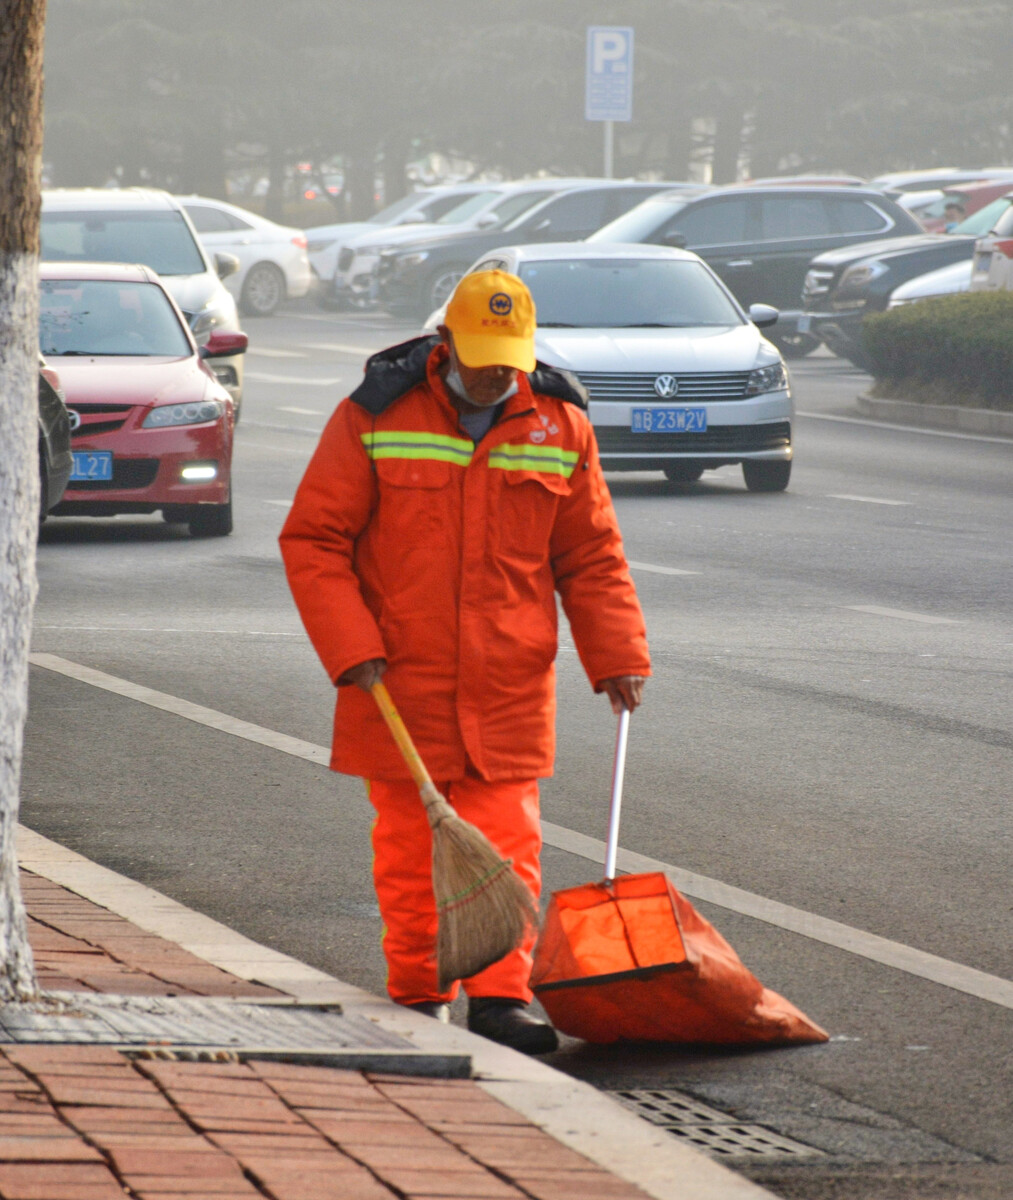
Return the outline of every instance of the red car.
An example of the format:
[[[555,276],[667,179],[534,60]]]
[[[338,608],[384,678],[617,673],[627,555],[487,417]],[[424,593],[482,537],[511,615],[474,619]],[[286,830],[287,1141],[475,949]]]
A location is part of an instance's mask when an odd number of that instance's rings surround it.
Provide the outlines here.
[[[67,262],[40,265],[40,350],[58,368],[70,415],[73,470],[63,499],[50,515],[103,516],[161,511],[165,521],[187,523],[192,536],[224,536],[232,531],[231,467],[234,421],[233,401],[205,360],[246,352],[246,334],[214,330],[199,349],[180,311],[155,272],[142,265]]]

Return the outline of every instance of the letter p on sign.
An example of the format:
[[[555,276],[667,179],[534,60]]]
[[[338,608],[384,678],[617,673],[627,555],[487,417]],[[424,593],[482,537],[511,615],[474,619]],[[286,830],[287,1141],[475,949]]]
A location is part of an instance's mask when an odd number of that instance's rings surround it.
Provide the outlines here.
[[[607,70],[625,73],[627,69],[627,46],[626,39],[620,31],[601,29],[594,32],[592,74],[601,74]]]

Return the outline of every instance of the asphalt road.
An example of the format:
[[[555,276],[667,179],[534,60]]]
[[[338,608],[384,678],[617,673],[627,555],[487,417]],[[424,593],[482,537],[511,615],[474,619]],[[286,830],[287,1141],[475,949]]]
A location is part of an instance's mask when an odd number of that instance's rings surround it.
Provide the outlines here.
[[[673,1089],[809,1147],[812,1155],[729,1160],[786,1198],[1004,1200],[1013,1194],[1010,1006],[967,991],[968,971],[1009,978],[1011,953],[1009,785],[1012,737],[1013,585],[1009,536],[1013,521],[1010,442],[878,427],[858,418],[853,399],[867,378],[824,353],[791,365],[798,415],[796,464],[787,494],[747,494],[738,468],[724,468],[681,490],[654,473],[609,478],[648,622],[656,673],[631,729],[622,846],[749,894],[745,903],[696,901],[757,974],[832,1032],[827,1046],[762,1052],[685,1052],[665,1047],[592,1048],[567,1040],[554,1064],[608,1089]],[[360,376],[364,354],[412,333],[382,317],[324,314],[304,304],[250,326],[247,390],[234,467],[238,527],[231,539],[196,541],[155,517],[48,521],[41,535],[34,649],[317,745],[328,743],[333,695],[289,599],[275,543],[291,496],[328,413]],[[384,987],[370,877],[369,814],[361,784],[280,752],[37,666],[32,671],[22,816],[28,826],[275,947],[376,992]],[[543,786],[545,819],[564,831],[604,838],[615,723],[602,697],[593,696],[565,637],[559,664],[560,709],[557,775]],[[568,834],[548,838],[544,859],[548,890],[600,877],[602,867]],[[843,927],[855,953],[828,939],[826,919]],[[946,960],[940,977],[904,947]],[[788,923],[771,901],[809,915]]]

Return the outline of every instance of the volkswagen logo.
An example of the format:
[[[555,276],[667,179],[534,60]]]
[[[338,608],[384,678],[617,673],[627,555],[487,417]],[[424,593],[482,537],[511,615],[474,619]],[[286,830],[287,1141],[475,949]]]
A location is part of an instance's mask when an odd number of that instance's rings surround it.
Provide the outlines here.
[[[657,377],[654,382],[654,390],[660,398],[671,398],[678,394],[679,386],[677,379],[672,374],[664,374]]]
[[[70,428],[71,431],[76,431],[81,425],[81,415],[75,410],[68,408],[68,412]]]

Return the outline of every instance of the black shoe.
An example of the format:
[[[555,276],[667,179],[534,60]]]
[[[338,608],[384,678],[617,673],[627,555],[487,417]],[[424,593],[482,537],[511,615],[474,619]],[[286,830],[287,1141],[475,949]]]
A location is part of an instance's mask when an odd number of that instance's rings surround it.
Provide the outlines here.
[[[443,1002],[420,1002],[403,1005],[405,1007],[430,1017],[441,1023],[449,1024],[450,1018],[450,1004]]]
[[[467,1026],[469,1030],[493,1041],[524,1053],[534,1055],[551,1053],[558,1048],[558,1039],[555,1031],[550,1024],[532,1015],[524,1002],[516,999],[483,997],[469,999]]]

